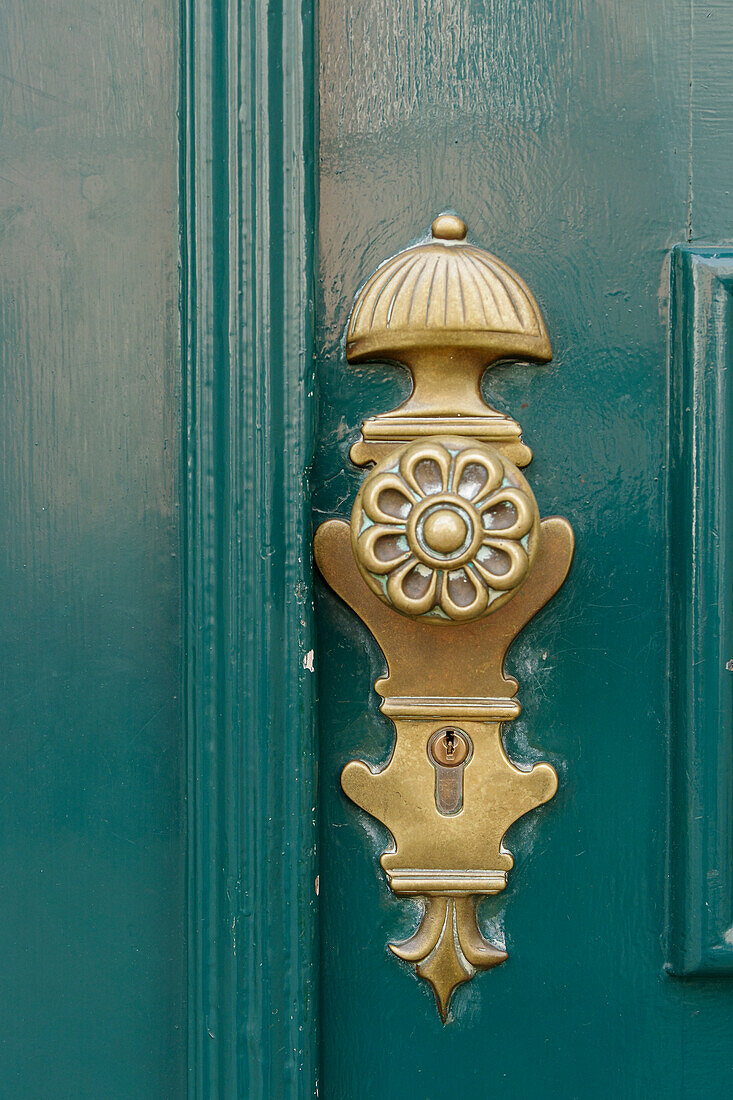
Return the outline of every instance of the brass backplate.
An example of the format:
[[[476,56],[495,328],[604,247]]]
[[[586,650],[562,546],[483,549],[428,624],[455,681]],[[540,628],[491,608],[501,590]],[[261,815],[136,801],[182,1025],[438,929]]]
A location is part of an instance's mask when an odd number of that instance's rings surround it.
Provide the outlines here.
[[[379,463],[365,478],[349,522],[333,519],[319,526],[314,539],[315,560],[326,581],[369,628],[386,658],[388,674],[375,683],[383,711],[395,725],[395,742],[389,761],[377,772],[359,759],[345,765],[341,782],[347,797],[390,829],[394,843],[380,860],[394,894],[424,899],[421,926],[407,942],[390,944],[391,950],[432,984],[441,1018],[447,1020],[453,990],[476,973],[506,960],[506,951],[484,938],[475,915],[478,899],[501,892],[514,861],[502,841],[513,821],[551,799],[557,788],[557,772],[546,762],[524,772],[509,760],[502,741],[502,724],[518,716],[517,681],[503,671],[507,650],[524,626],[561,586],[571,565],[574,541],[571,526],[559,516],[541,520],[532,491],[516,464],[530,461],[518,425],[483,405],[479,385],[482,371],[497,358],[519,355],[545,361],[551,353],[543,319],[527,287],[503,263],[465,242],[465,226],[454,214],[435,221],[432,239],[388,261],[365,285],[355,303],[347,338],[347,357],[360,359],[384,354],[408,364],[416,377],[415,391],[389,425],[391,413],[366,423],[354,460]]]

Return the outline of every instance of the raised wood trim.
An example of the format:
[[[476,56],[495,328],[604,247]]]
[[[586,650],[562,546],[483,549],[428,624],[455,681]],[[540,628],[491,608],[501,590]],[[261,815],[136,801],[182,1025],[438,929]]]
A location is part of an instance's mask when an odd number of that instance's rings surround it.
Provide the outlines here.
[[[733,249],[679,247],[672,258],[672,341],[670,397],[669,536],[670,557],[669,620],[671,769],[668,934],[668,970],[682,976],[733,975],[733,672],[725,666],[733,657]]]
[[[199,1100],[314,1096],[317,1058],[314,678],[310,670],[313,641],[308,484],[314,410],[312,316],[315,225],[316,102],[313,7],[311,1],[184,0],[182,7],[182,125],[181,200],[184,340],[187,354],[185,447],[186,517],[185,613],[188,761],[189,1097]]]

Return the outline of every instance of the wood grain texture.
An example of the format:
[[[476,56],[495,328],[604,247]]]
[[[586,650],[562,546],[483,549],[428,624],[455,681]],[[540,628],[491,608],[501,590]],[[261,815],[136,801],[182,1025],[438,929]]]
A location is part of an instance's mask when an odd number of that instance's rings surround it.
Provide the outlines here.
[[[0,627],[0,833],[2,840],[0,923],[2,966],[0,1093],[4,1098],[169,1098],[185,1090],[185,908],[180,613],[180,364],[176,190],[177,7],[166,0],[114,0],[97,6],[84,0],[25,0],[2,5],[0,39],[0,170],[1,448]]]
[[[689,119],[690,129],[689,182],[689,225],[688,240],[701,243],[733,242],[733,88],[733,8],[727,0],[690,0]]]
[[[186,605],[189,831],[189,1096],[205,1100],[312,1096],[316,1086],[317,1047],[315,789],[308,471],[312,450],[313,382],[312,342],[315,100],[312,9],[293,0],[247,7],[210,0],[189,0],[185,5],[183,216],[187,358],[186,468],[188,493]]]

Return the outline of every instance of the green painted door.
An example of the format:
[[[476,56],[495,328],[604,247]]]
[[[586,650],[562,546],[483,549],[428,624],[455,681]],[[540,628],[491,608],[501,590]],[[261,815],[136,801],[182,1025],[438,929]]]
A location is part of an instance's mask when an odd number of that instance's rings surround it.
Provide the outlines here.
[[[0,1096],[9,1100],[307,1100],[440,1100],[444,1097],[720,1097],[733,1091],[733,624],[731,605],[733,379],[733,10],[726,1],[436,0],[182,0],[4,0],[0,25],[0,172],[2,711],[0,763]],[[486,935],[507,945],[510,960],[458,989],[444,1026],[429,989],[386,948],[415,929],[418,910],[389,893],[377,860],[390,837],[343,796],[338,777],[348,759],[388,760],[394,732],[372,687],[384,664],[371,635],[310,568],[311,529],[327,517],[347,518],[363,476],[347,455],[363,418],[395,407],[410,388],[399,366],[347,366],[342,339],[355,293],[381,262],[425,234],[437,212],[459,210],[475,242],[503,258],[533,289],[547,322],[555,358],[548,367],[506,363],[484,380],[487,400],[519,420],[535,456],[528,472],[543,515],[566,514],[576,531],[577,552],[568,583],[511,648],[506,667],[519,679],[522,716],[505,729],[506,750],[521,768],[547,758],[560,775],[557,796],[513,826],[506,840],[516,859],[507,890],[480,910]]]
[[[320,0],[320,250],[317,342],[320,421],[314,482],[316,518],[347,517],[363,475],[347,458],[363,417],[392,409],[408,392],[407,375],[399,367],[346,365],[341,342],[354,294],[379,263],[425,234],[438,211],[455,208],[468,223],[470,237],[519,271],[541,303],[555,355],[548,367],[507,364],[490,370],[483,387],[490,403],[520,420],[534,457],[527,471],[543,515],[567,515],[576,533],[576,556],[566,585],[510,649],[506,668],[520,681],[521,718],[505,727],[506,750],[521,768],[547,758],[559,774],[558,794],[511,829],[506,841],[516,860],[506,891],[484,903],[485,930],[508,947],[509,961],[459,988],[443,1027],[429,987],[385,948],[417,927],[416,911],[392,895],[377,862],[390,837],[341,794],[339,772],[355,756],[380,767],[389,757],[394,731],[371,687],[384,662],[369,632],[325,586],[319,586],[320,847],[322,1096],[355,1098],[418,1097],[716,1097],[733,1091],[733,877],[731,707],[731,513],[726,494],[731,472],[731,285],[733,84],[727,62],[733,43],[731,5],[675,3],[399,3]],[[670,260],[673,245],[690,246]]]
[[[0,772],[0,1095],[11,1099],[179,1097],[185,1093],[185,872],[180,573],[181,389],[177,262],[176,5],[165,1],[104,3],[6,0],[0,7],[0,193],[1,547]]]

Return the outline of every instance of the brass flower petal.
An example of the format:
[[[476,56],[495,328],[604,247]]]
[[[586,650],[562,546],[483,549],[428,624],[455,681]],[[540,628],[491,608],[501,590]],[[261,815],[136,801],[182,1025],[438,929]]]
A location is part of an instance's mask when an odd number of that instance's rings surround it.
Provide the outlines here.
[[[381,479],[365,484],[362,501],[364,511],[367,517],[376,523],[385,523],[389,524],[400,523],[404,526],[404,522],[418,496],[406,486],[405,481],[396,474],[385,474]]]
[[[462,568],[444,575],[439,605],[452,621],[469,621],[478,617],[486,610],[489,602],[489,589],[470,568]]]
[[[406,562],[389,575],[386,587],[387,595],[394,606],[404,614],[415,616],[424,614],[435,605],[438,582],[437,572],[429,570],[417,563],[410,557]]]
[[[498,455],[487,453],[485,447],[468,447],[456,456],[453,477],[454,492],[477,505],[490,493],[501,486],[504,474],[502,462]]]
[[[451,456],[442,443],[429,439],[424,442],[412,445],[403,450],[399,466],[399,471],[407,486],[421,498],[449,489]]]
[[[528,571],[528,560],[526,552],[520,543],[497,539],[485,539],[482,547],[472,564],[488,585],[503,592],[516,586]],[[494,565],[495,560],[501,561],[508,558],[506,571],[498,571]]]
[[[380,575],[390,572],[407,560],[410,556],[409,551],[403,550],[398,544],[399,537],[404,534],[404,527],[379,524],[375,524],[365,530],[359,540],[360,553],[367,569],[371,572]]]
[[[485,529],[489,532],[492,538],[500,538],[509,540],[520,539],[530,531],[534,521],[533,503],[522,490],[510,487],[505,487],[492,494],[479,507]],[[485,521],[489,513],[503,504],[507,504],[514,510],[515,516],[514,521],[505,526],[487,526]]]

